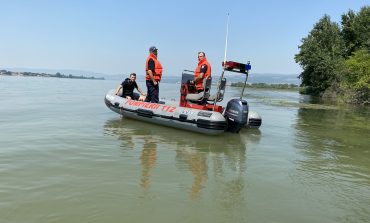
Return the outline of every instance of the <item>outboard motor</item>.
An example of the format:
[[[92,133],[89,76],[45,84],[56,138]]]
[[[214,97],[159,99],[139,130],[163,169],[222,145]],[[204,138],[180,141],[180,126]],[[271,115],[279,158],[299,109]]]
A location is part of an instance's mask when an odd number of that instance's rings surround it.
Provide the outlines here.
[[[248,121],[248,114],[249,108],[248,104],[246,100],[238,99],[233,99],[228,102],[228,103],[224,113],[224,117],[226,118],[228,125],[226,131],[232,132],[234,133],[238,133],[243,126],[245,126]]]

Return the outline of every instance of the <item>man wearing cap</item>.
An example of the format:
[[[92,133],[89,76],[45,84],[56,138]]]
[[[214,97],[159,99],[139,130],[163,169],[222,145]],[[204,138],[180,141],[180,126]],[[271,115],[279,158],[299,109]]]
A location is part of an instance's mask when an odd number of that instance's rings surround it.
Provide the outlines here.
[[[159,101],[159,83],[161,79],[162,73],[162,67],[161,63],[157,60],[157,56],[158,50],[155,46],[153,46],[149,48],[149,55],[146,61],[146,78],[147,92],[147,96],[145,101],[154,103],[158,103]]]

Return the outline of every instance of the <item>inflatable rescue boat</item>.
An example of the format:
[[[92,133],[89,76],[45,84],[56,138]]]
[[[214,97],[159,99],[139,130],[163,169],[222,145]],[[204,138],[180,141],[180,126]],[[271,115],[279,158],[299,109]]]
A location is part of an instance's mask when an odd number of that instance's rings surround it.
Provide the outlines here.
[[[248,73],[251,68],[250,63],[245,64],[229,61],[223,62],[223,71],[217,86],[217,92],[213,95],[210,94],[211,84],[212,78],[205,78],[203,82],[204,91],[196,94],[195,87],[191,82],[194,78],[193,71],[185,70],[182,74],[182,79],[180,93],[180,100],[179,104],[173,104],[173,101],[156,103],[145,102],[128,99],[115,95],[115,90],[110,90],[105,97],[105,105],[113,111],[126,117],[156,124],[212,135],[220,134],[226,131],[229,132],[237,133],[243,128],[259,128],[262,122],[260,115],[256,112],[250,111],[248,102],[242,98],[248,77]],[[226,84],[226,78],[224,78],[225,71],[244,73],[246,76],[243,89],[240,98],[231,99],[225,108],[216,104],[223,100]]]

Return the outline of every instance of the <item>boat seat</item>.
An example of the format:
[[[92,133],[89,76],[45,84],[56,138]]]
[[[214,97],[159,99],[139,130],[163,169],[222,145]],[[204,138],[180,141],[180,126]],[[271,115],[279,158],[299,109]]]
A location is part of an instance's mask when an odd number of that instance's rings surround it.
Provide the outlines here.
[[[216,100],[218,101],[216,102],[221,102],[223,100],[226,86],[226,78],[222,78],[219,84],[219,92],[212,95],[208,97],[207,101],[214,102]]]
[[[203,89],[205,90],[199,93],[193,94],[188,94],[186,97],[187,100],[196,102],[200,102],[209,97],[209,93],[210,91],[212,78],[211,77],[205,78],[204,77],[203,84]]]

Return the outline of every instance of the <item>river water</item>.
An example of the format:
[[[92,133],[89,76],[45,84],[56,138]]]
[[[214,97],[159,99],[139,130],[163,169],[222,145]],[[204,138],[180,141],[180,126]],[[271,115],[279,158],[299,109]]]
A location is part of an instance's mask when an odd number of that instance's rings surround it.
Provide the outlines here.
[[[246,89],[245,95],[250,105],[250,109],[258,112],[264,119],[260,130],[242,130],[240,134],[225,134],[215,137],[197,134],[122,118],[104,105],[104,94],[118,85],[117,81],[84,80],[26,77],[8,77],[0,76],[0,223],[36,222],[213,222],[247,222],[306,223],[370,222],[370,108],[341,107],[311,102],[310,98],[291,91]],[[160,95],[168,100],[179,99],[179,84],[161,83]],[[240,89],[228,87],[224,102],[239,95]],[[140,83],[144,90],[146,85]]]

